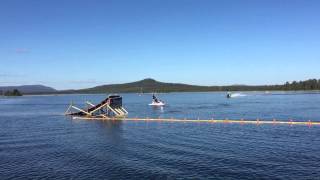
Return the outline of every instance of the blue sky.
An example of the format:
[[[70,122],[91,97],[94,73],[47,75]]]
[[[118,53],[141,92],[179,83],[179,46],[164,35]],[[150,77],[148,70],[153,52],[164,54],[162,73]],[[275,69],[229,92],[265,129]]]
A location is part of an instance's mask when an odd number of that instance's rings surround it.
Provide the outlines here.
[[[204,85],[218,85],[241,84],[255,85],[260,84],[281,84],[287,81],[320,78],[320,10],[320,1],[314,0],[225,0],[119,0],[115,1],[107,0],[30,0],[26,1],[18,0],[1,0],[0,5],[0,85],[43,84],[59,89],[80,88],[90,87],[103,84],[130,82],[150,77],[165,82],[177,82]]]

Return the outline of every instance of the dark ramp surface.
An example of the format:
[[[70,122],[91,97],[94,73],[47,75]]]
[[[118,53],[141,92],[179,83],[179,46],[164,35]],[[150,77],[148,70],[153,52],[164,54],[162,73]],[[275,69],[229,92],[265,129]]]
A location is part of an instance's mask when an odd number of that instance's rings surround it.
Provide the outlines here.
[[[219,124],[199,123],[124,122],[72,120],[61,115],[72,100],[81,105],[87,99],[97,104],[107,95],[66,95],[64,96],[29,96],[0,99],[0,179],[42,179],[46,178],[55,179],[320,179],[320,143],[320,126],[254,125]],[[139,116],[195,118],[199,116],[203,118],[239,118],[286,119],[319,121],[320,94],[272,95],[251,94],[226,100],[224,93],[171,93],[169,94],[160,94],[159,98],[165,100],[168,106],[161,108],[150,108],[147,104],[151,102],[151,95],[123,94],[123,104],[129,112],[131,117]]]

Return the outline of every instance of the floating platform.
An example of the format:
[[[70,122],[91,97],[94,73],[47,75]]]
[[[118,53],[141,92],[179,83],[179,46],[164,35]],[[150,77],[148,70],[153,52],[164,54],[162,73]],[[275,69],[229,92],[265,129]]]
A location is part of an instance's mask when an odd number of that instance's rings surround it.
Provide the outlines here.
[[[258,120],[260,119],[254,120],[243,120],[245,119],[238,120],[234,120],[224,119],[226,120],[219,119],[221,120],[215,119],[185,119],[165,118],[131,118],[123,117],[125,118],[109,117],[86,117],[82,116],[80,117],[75,116],[71,117],[74,119],[95,120],[101,120],[122,121],[136,121],[157,122],[176,122],[181,123],[185,122],[194,123],[210,123],[231,124],[253,124],[257,125],[262,124],[277,125],[281,124],[286,125],[305,125],[307,126],[320,125],[320,122],[304,121],[280,121],[273,119],[275,120]]]

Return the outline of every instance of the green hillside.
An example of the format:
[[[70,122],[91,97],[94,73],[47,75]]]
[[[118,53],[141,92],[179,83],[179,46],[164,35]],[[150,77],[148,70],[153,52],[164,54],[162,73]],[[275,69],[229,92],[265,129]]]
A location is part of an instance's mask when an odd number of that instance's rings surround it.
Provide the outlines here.
[[[60,91],[60,93],[114,93],[133,92],[137,93],[141,92],[145,93],[152,92],[193,92],[216,91],[249,91],[284,90],[284,91],[289,90],[320,90],[320,80],[313,79],[309,80],[296,82],[296,81],[290,83],[288,82],[282,85],[272,85],[250,86],[243,85],[221,86],[203,86],[191,85],[176,83],[166,83],[157,81],[153,79],[148,78],[143,80],[130,83],[104,85],[86,89],[74,90]]]

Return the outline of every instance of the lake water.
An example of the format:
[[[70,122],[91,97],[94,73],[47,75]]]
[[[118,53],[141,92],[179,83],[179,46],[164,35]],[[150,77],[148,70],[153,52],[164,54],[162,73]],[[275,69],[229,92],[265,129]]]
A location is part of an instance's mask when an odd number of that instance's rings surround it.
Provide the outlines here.
[[[97,104],[107,95],[60,95],[58,96],[27,96],[11,98],[0,98],[0,179],[41,179],[45,178],[66,179],[320,179],[320,126],[260,125],[253,125],[201,123],[117,121],[102,121],[74,120],[62,115],[71,101],[80,106],[87,100]],[[163,108],[153,108],[147,105],[151,102],[151,95],[123,94],[123,104],[129,112],[129,117],[150,117],[218,119],[258,119],[270,120],[274,118],[281,120],[320,121],[320,94],[290,93],[277,92],[272,94],[254,93],[246,93],[230,99],[225,98],[225,93],[177,93],[159,94],[160,99],[164,100],[168,105]]]

